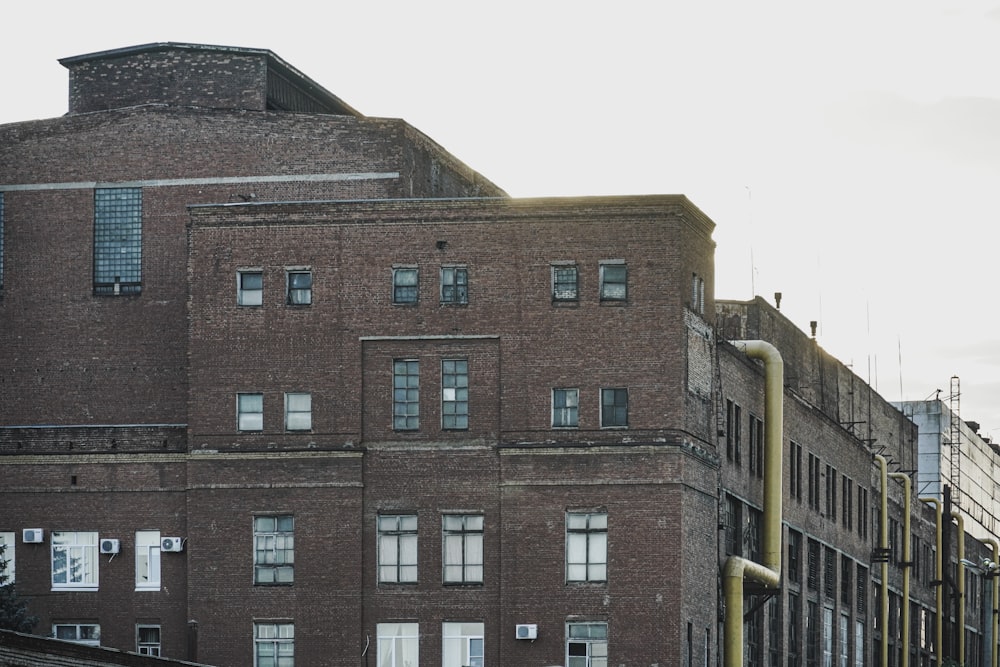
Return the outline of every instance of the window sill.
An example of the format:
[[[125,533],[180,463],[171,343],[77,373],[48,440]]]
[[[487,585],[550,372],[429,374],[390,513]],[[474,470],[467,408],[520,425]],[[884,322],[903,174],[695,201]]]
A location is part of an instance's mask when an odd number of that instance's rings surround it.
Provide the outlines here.
[[[53,585],[51,589],[52,592],[98,592],[98,586],[57,586]]]
[[[135,586],[135,592],[157,592],[161,591],[161,586],[159,585],[152,586],[152,585],[146,586]]]

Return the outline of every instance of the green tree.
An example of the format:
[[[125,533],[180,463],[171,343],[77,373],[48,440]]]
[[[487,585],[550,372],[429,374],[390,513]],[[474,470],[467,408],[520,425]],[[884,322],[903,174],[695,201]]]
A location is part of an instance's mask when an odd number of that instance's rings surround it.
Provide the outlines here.
[[[32,633],[39,620],[38,617],[29,615],[26,601],[19,599],[16,592],[14,582],[9,581],[7,570],[9,559],[5,558],[6,549],[8,545],[0,541],[0,629],[10,630],[25,633]]]

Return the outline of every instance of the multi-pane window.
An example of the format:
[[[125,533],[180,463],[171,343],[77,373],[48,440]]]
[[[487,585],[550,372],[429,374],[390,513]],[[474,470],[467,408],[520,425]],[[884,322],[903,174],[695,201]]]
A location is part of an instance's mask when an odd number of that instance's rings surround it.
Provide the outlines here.
[[[480,622],[444,622],[442,630],[442,637],[443,667],[484,667],[484,624]]]
[[[393,303],[398,304],[415,304],[418,300],[418,279],[419,273],[417,268],[413,267],[398,267],[393,269]]]
[[[417,581],[418,543],[418,515],[379,515],[378,520],[378,547],[379,583],[413,583]]]
[[[627,266],[623,263],[602,263],[600,266],[600,299],[603,301],[625,301],[627,298]]]
[[[840,583],[840,599],[841,603],[845,609],[850,609],[853,602],[853,573],[854,567],[853,562],[849,556],[845,555],[841,555]]]
[[[96,623],[57,623],[52,626],[53,636],[57,639],[93,646],[100,646],[100,625]]]
[[[380,667],[414,667],[419,664],[419,627],[417,623],[377,623],[377,649],[378,655],[374,663]]]
[[[831,547],[824,547],[824,562],[823,566],[824,588],[824,594],[827,599],[834,599],[837,590],[836,581],[837,572],[836,569],[836,553]]]
[[[552,297],[553,301],[578,301],[578,269],[576,265],[552,265]]]
[[[801,663],[801,645],[799,627],[799,618],[801,611],[800,597],[796,594],[789,591],[788,598],[788,612],[787,616],[788,620],[788,667],[800,667]]]
[[[307,431],[312,429],[311,412],[311,393],[285,393],[285,428],[289,431]]]
[[[740,405],[731,400],[727,399],[726,404],[726,444],[727,460],[734,462],[738,467],[741,463],[741,440],[742,410]]]
[[[263,272],[259,270],[247,270],[237,272],[237,304],[241,306],[261,306],[263,301]]]
[[[782,663],[782,629],[781,600],[780,595],[771,598],[768,604],[768,663],[769,667],[781,667]]]
[[[805,630],[806,646],[806,667],[819,667],[820,637],[820,622],[819,607],[817,603],[807,599],[806,626]]]
[[[705,310],[705,280],[696,274],[692,274],[691,289],[691,307],[693,311],[699,314],[704,314]]]
[[[443,579],[446,584],[467,583],[482,583],[484,570],[484,516],[476,514],[455,514],[442,516],[443,544]]]
[[[801,502],[802,490],[802,482],[801,478],[802,466],[802,446],[794,441],[790,441],[789,460],[789,475],[791,488],[789,494],[799,502]]]
[[[579,414],[579,389],[575,388],[558,388],[552,390],[552,426],[556,428],[563,427],[577,427]]]
[[[447,266],[441,268],[440,275],[440,299],[441,303],[450,304],[468,304],[468,271],[465,267]]]
[[[807,545],[806,577],[809,590],[819,590],[820,568],[820,545],[816,540],[809,539]]]
[[[11,532],[0,532],[0,586],[13,583],[15,582],[15,533]]]
[[[294,667],[294,624],[286,622],[279,623],[259,622],[254,624],[254,654],[255,658],[254,667]]]
[[[98,586],[98,532],[72,531],[53,531],[51,542],[52,568],[52,589],[72,588],[96,590]]]
[[[415,359],[398,359],[393,361],[393,429],[398,430],[414,430],[419,428],[419,361]]]
[[[137,294],[141,293],[142,237],[142,188],[101,188],[94,191],[94,209],[95,213],[93,265],[94,294],[102,295]]]
[[[608,530],[608,515],[603,512],[569,512],[566,516],[566,578],[568,582],[607,582]]]
[[[136,577],[136,590],[159,590],[161,585],[160,568],[160,531],[154,530],[142,530],[136,532],[136,545],[135,549]]]
[[[312,302],[312,288],[313,278],[311,270],[289,270],[287,273],[287,288],[286,302],[290,305],[310,305]]]
[[[628,426],[628,388],[601,388],[601,427],[624,427]]]
[[[849,531],[853,529],[853,492],[854,482],[848,477],[842,474],[841,479],[841,485],[842,489],[841,500],[842,505],[841,512],[842,523],[843,527]]]
[[[789,530],[788,535],[788,555],[786,567],[787,578],[789,583],[795,584],[799,584],[801,580],[801,558],[802,536],[800,532],[793,530]]]
[[[726,494],[725,499],[725,513],[724,517],[725,537],[725,545],[727,555],[743,555],[743,543],[742,536],[743,532],[742,509],[743,505],[741,501],[732,495]]]
[[[0,289],[3,289],[3,269],[4,247],[4,193],[0,191]]]
[[[269,515],[254,517],[254,584],[285,584],[292,583],[294,579],[294,517],[290,515]]]
[[[567,623],[567,634],[566,663],[567,667],[608,667],[608,635],[607,624],[602,622],[589,622],[587,623]]]
[[[141,655],[161,656],[161,629],[159,625],[136,625],[136,651]]]
[[[238,430],[243,431],[263,431],[263,394],[259,393],[237,393]]]
[[[759,478],[763,477],[764,435],[763,421],[751,413],[749,420],[749,470],[752,475]]]
[[[826,465],[826,518],[832,521],[836,522],[837,506],[837,496],[838,474],[836,469],[829,465]]]
[[[442,361],[442,429],[467,430],[469,426],[469,389],[468,360],[461,360],[451,359]]]
[[[808,501],[810,508],[818,511],[820,507],[820,459],[812,453],[808,453],[808,474],[807,479]]]

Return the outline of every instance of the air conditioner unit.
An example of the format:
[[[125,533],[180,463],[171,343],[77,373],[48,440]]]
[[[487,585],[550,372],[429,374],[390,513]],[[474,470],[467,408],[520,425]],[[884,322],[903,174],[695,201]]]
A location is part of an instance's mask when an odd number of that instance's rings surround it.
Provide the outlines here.
[[[120,550],[120,539],[101,539],[99,545],[100,554],[117,554]]]
[[[537,624],[516,624],[516,639],[521,640],[533,640],[537,639]]]
[[[44,539],[44,530],[39,528],[32,529],[23,529],[22,538],[23,543],[42,543]]]
[[[166,552],[181,552],[183,549],[183,538],[179,537],[165,537],[161,539],[161,551]]]

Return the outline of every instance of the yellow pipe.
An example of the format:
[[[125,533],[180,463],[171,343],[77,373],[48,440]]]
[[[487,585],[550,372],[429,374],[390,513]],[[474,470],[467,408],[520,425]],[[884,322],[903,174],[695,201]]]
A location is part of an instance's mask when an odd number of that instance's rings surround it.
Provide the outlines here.
[[[888,665],[889,645],[889,635],[888,620],[889,616],[888,603],[889,596],[888,591],[888,551],[889,547],[887,526],[888,518],[888,484],[887,461],[882,455],[873,455],[879,466],[881,491],[879,531],[879,544],[881,560],[881,576],[879,624],[882,632],[880,665],[884,666]]]
[[[911,496],[912,482],[909,476],[903,473],[890,473],[890,477],[903,482],[904,488],[903,549],[902,600],[903,598],[901,642],[903,650],[900,667],[909,667],[910,641],[910,580],[912,564],[911,541],[911,524],[910,520],[911,506]]]
[[[958,638],[958,653],[957,662],[961,665],[965,664],[965,589],[965,564],[961,561],[965,560],[964,529],[964,519],[960,512],[952,511],[951,516],[956,519],[958,532],[957,543],[957,567],[958,607],[957,612]]]
[[[765,368],[765,429],[761,564],[734,555],[727,559],[723,572],[723,588],[726,611],[723,631],[724,667],[743,667],[743,626],[744,580],[752,580],[774,589],[780,588],[781,566],[782,497],[783,379],[783,363],[777,348],[763,340],[734,341],[735,346],[750,357],[763,360]]]
[[[940,660],[943,648],[943,618],[944,610],[943,591],[944,587],[943,580],[943,546],[942,523],[942,503],[935,497],[919,497],[920,501],[934,506],[936,518],[936,543],[935,566],[935,580],[937,584],[935,588],[936,609],[934,651]]]
[[[989,538],[982,541],[992,547],[992,561],[993,567],[989,569],[987,574],[992,580],[993,589],[991,615],[990,621],[992,628],[992,646],[990,647],[991,663],[991,667],[998,667],[997,634],[999,628],[998,621],[1000,621],[1000,615],[998,615],[998,596],[1000,596],[1000,579],[997,575],[998,558],[1000,558],[1000,545],[995,539]]]

